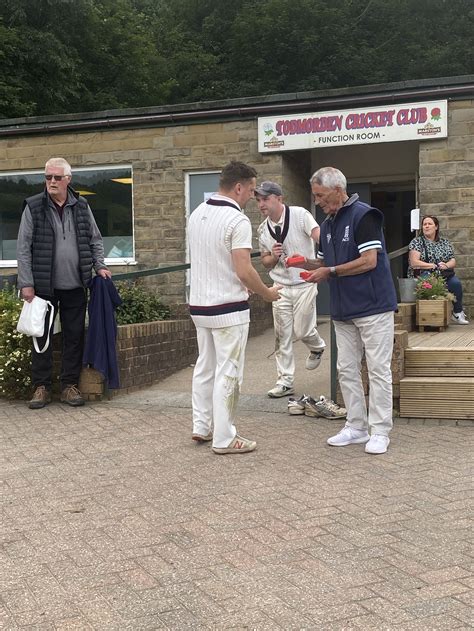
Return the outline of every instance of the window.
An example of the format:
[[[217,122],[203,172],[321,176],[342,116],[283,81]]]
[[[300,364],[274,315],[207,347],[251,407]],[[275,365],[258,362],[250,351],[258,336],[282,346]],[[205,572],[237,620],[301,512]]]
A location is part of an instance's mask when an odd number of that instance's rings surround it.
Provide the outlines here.
[[[201,172],[187,173],[185,181],[186,217],[188,218],[194,209],[219,189],[219,182],[220,172],[205,171]],[[186,272],[186,300],[189,300],[189,290],[190,280],[189,269]],[[190,263],[189,254],[189,246],[187,232],[186,234],[186,263]]]
[[[197,172],[186,174],[186,191],[187,211],[188,217],[194,209],[211,195],[218,190],[219,182],[220,172]]]
[[[73,170],[72,188],[87,199],[103,238],[105,255],[107,264],[120,264],[134,262],[133,215],[132,182],[132,166],[115,166],[113,167],[96,167]],[[16,266],[16,240],[20,223],[23,200],[42,191],[44,186],[44,171],[0,173],[0,267]]]

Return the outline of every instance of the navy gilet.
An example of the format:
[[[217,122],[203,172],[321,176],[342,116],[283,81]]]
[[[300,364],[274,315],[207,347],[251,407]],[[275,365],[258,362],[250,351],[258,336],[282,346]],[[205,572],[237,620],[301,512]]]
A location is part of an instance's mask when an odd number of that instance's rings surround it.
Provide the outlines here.
[[[397,301],[396,292],[393,282],[382,230],[381,235],[382,250],[377,250],[377,264],[374,269],[361,274],[350,276],[342,276],[329,280],[330,288],[330,312],[333,319],[342,321],[397,310]],[[368,212],[374,212],[380,215],[383,223],[383,214],[378,210],[357,200],[350,204],[342,207],[335,216],[330,216],[322,223],[320,237],[320,249],[323,253],[325,267],[337,266],[359,258],[360,254],[355,239],[355,232],[360,221]]]

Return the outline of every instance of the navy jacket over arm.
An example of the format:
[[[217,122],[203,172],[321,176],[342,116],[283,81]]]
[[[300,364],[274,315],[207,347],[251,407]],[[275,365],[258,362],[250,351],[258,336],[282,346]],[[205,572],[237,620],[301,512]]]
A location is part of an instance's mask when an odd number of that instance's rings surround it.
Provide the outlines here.
[[[115,309],[123,303],[111,279],[95,276],[90,283],[91,295],[88,307],[89,325],[83,359],[83,365],[90,365],[103,375],[109,388],[114,389],[119,388],[119,374],[116,349],[117,326],[115,316]]]

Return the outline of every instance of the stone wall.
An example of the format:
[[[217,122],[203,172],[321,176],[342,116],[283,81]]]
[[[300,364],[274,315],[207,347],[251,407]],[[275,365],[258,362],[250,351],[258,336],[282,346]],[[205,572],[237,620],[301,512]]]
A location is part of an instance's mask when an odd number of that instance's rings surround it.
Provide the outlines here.
[[[76,168],[93,166],[131,164],[133,168],[134,233],[137,266],[112,268],[117,273],[185,263],[186,245],[185,176],[188,171],[219,170],[232,159],[242,160],[256,167],[262,178],[281,179],[281,155],[258,154],[256,120],[186,125],[172,127],[100,131],[92,133],[70,133],[9,138],[0,138],[0,171],[41,169],[51,156],[64,156]],[[149,278],[145,282],[158,285],[160,294],[167,303],[185,302],[185,272],[174,272]],[[255,229],[261,220],[256,203],[250,203],[248,213]],[[17,270],[2,270],[3,274]]]
[[[419,189],[421,214],[432,214],[439,218],[442,235],[448,238],[453,244],[457,265],[457,273],[463,283],[465,310],[470,312],[470,316],[474,318],[474,100],[468,100],[449,102],[448,139],[420,143]]]

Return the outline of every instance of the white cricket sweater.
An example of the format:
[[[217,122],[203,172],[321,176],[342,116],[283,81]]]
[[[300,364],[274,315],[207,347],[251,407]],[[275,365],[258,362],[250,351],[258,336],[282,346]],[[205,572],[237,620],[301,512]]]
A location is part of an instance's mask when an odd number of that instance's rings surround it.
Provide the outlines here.
[[[307,214],[310,218],[309,224],[313,228],[319,226],[309,211],[302,207],[294,206],[289,207],[285,205],[285,215],[282,228],[283,246],[283,256],[277,263],[273,269],[269,270],[269,275],[275,283],[287,286],[304,285],[305,283],[299,275],[301,270],[298,268],[286,268],[283,262],[284,258],[297,253],[311,259],[315,259],[315,243],[311,237],[306,233],[307,228],[305,222],[305,218],[308,219]],[[260,252],[271,252],[276,240],[271,234],[269,230],[268,218],[261,223],[258,229]],[[285,227],[288,222],[288,231],[285,233]],[[287,221],[288,215],[289,208],[289,221]],[[269,226],[273,229],[273,223]]]
[[[248,291],[238,277],[234,269],[231,253],[232,249],[245,248],[252,249],[252,231],[249,219],[244,215],[237,202],[222,195],[214,194],[211,198],[197,207],[192,213],[189,220],[188,229],[190,252],[190,314],[197,327],[218,328],[247,323],[250,319],[248,299]]]

